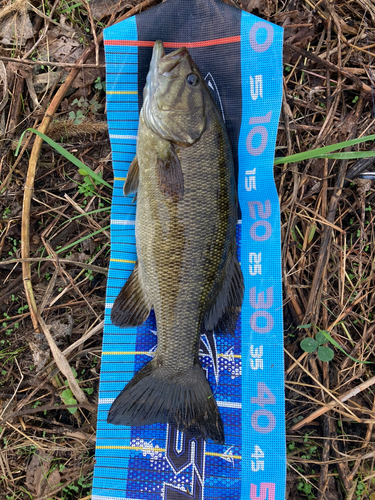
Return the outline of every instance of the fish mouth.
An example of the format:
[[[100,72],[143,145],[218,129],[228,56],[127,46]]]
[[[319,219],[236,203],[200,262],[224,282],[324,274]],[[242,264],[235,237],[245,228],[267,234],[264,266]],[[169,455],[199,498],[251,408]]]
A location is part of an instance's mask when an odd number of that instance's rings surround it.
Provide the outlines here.
[[[150,63],[150,72],[154,72],[158,68],[158,64],[162,57],[164,57],[165,53],[163,43],[161,40],[157,40],[154,45],[151,62]]]
[[[161,74],[170,73],[180,62],[184,58],[188,56],[188,52],[186,47],[181,47],[167,55],[166,56],[163,43],[161,40],[157,40],[154,45],[151,63],[150,64],[150,68],[152,71],[156,71]]]

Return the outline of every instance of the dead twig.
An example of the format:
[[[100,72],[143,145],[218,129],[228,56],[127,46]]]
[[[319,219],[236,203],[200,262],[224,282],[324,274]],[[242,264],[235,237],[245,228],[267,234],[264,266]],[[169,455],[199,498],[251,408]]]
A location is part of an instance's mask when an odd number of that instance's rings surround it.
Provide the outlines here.
[[[75,261],[67,259],[59,259],[59,263],[64,264],[68,264],[73,265],[87,269],[91,270],[97,273],[108,274],[108,269],[93,265],[83,262]],[[24,261],[29,262],[48,262],[55,263],[52,257],[40,258],[18,259],[12,259],[0,261],[0,266],[4,266],[12,264],[21,263]]]
[[[332,231],[329,226],[325,226],[322,239],[320,250],[312,284],[308,303],[306,308],[304,322],[308,322],[315,306],[318,302],[316,298],[321,296],[322,279],[330,254],[330,249],[332,237]],[[347,167],[348,161],[343,159],[335,183],[335,190],[332,195],[328,210],[327,217],[328,222],[332,223],[334,222],[339,201],[341,195]],[[363,108],[364,101],[362,93],[361,95],[355,113],[357,120]],[[350,134],[350,138],[354,138],[356,131],[356,129]],[[314,310],[317,315],[319,310]],[[347,150],[351,148],[346,148]]]
[[[78,69],[91,68],[104,68],[105,64],[80,63],[66,63],[54,61],[31,60],[19,59],[12,58],[0,55],[0,60],[7,62],[11,62],[20,66],[25,65],[29,65],[38,66],[42,65],[52,67],[74,68]]]
[[[336,407],[338,404],[343,403],[368,388],[375,384],[375,376],[364,382],[353,389],[351,389],[343,395],[334,401],[320,408],[307,417],[291,427],[291,430],[296,430],[313,421],[320,416],[332,409]]]
[[[37,311],[37,319],[40,325],[47,340],[53,356],[57,366],[61,372],[66,378],[68,382],[70,388],[73,394],[77,400],[80,404],[88,404],[88,401],[84,393],[78,384],[75,378],[68,362],[65,357],[57,346],[50,332],[49,328],[41,317]]]
[[[353,81],[358,88],[371,95],[372,91],[371,87],[365,84],[355,75],[351,72],[345,70],[325,60],[311,52],[305,50],[295,46],[287,42],[284,42],[284,46],[303,56],[308,58],[317,63],[320,64],[334,72],[339,73],[349,79]]]

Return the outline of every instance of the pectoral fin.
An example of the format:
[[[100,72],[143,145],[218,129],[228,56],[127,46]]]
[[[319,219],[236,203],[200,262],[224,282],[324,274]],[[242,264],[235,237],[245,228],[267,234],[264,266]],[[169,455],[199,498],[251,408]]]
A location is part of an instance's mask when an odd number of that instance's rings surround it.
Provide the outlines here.
[[[176,201],[180,200],[183,196],[184,192],[184,183],[183,174],[180,162],[174,147],[170,147],[165,158],[157,157],[157,169],[159,181],[159,186],[161,190],[166,196],[171,198]]]
[[[137,326],[143,324],[148,317],[152,306],[146,296],[143,290],[139,279],[138,268],[138,264],[137,262],[130,276],[120,292],[113,305],[111,316],[111,320],[114,325],[125,328],[126,327]]]
[[[206,331],[219,331],[221,334],[227,332],[233,335],[235,330],[236,324],[242,305],[244,290],[244,284],[242,272],[235,251],[222,284],[222,287],[218,293],[212,306],[207,312],[204,319],[204,327]]]
[[[136,193],[138,189],[139,177],[139,168],[137,156],[135,156],[130,165],[124,186],[123,191],[125,196],[127,196],[132,193]]]

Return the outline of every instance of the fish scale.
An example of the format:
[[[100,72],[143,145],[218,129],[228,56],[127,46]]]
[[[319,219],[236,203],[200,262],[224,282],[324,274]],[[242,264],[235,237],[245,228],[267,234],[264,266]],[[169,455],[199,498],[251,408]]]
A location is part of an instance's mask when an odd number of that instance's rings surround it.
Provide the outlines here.
[[[143,271],[150,273],[145,278],[155,302],[154,307],[158,326],[159,338],[164,326],[158,315],[159,305],[174,321],[170,328],[186,323],[184,309],[187,304],[201,297],[203,304],[206,299],[197,287],[204,286],[210,291],[215,283],[206,276],[210,273],[215,275],[222,259],[223,247],[233,246],[233,239],[235,235],[235,225],[228,224],[228,209],[223,211],[223,205],[228,205],[229,189],[226,199],[217,195],[220,178],[218,171],[209,167],[221,162],[224,173],[223,177],[229,188],[230,178],[225,162],[213,158],[217,153],[215,148],[209,148],[210,133],[199,142],[179,154],[184,177],[185,193],[183,200],[178,203],[166,198],[158,188],[156,169],[140,169],[140,188],[138,192],[138,201],[136,229],[138,260]],[[143,134],[141,129],[145,126],[141,119],[138,149],[150,151],[142,154],[144,165],[152,164],[162,141],[156,134],[152,143],[148,134]],[[203,169],[201,163],[197,177],[195,157],[201,157],[205,148],[207,168]],[[193,303],[194,316],[203,313],[201,304]],[[232,218],[235,219],[235,203],[233,195],[232,205]],[[159,289],[164,283],[168,288],[168,292]],[[163,308],[166,300],[168,309]],[[156,272],[159,279],[153,279]],[[207,150],[213,151],[208,157]],[[190,299],[187,303],[186,293]],[[159,227],[165,229],[160,232]],[[172,315],[171,308],[175,308]]]

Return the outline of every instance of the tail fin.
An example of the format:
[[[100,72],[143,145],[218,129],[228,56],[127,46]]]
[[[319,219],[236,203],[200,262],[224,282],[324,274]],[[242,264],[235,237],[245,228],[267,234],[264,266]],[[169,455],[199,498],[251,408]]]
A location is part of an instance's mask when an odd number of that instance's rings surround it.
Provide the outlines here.
[[[187,371],[178,373],[174,373],[165,366],[156,366],[156,360],[152,360],[136,374],[119,395],[111,406],[106,422],[116,425],[142,426],[157,423],[174,423],[180,431],[190,430],[202,436],[205,440],[209,438],[218,444],[224,444],[224,433],[222,420],[214,397],[207,379],[201,366],[197,364]]]

